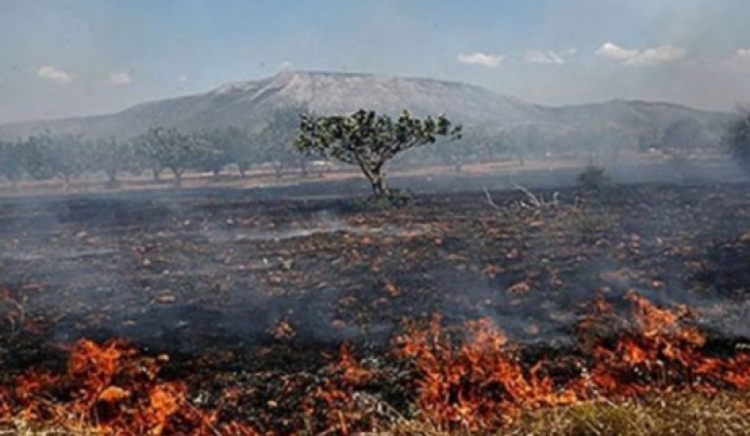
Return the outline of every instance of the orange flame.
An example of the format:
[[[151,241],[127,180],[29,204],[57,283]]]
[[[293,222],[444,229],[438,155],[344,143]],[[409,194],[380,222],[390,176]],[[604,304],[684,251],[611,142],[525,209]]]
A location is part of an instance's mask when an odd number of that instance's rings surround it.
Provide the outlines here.
[[[627,326],[625,330],[605,337],[582,338],[576,357],[561,359],[531,359],[524,356],[523,349],[510,343],[506,335],[488,318],[467,322],[457,338],[450,335],[455,331],[444,328],[438,315],[425,329],[413,328],[395,341],[395,352],[388,356],[392,364],[407,368],[406,388],[412,387],[417,414],[440,431],[495,432],[516,421],[524,409],[570,405],[582,401],[602,399],[614,400],[678,390],[712,393],[722,389],[750,390],[750,354],[738,353],[730,357],[717,357],[706,353],[707,336],[694,325],[694,314],[684,306],[668,311],[633,292],[626,297],[633,304],[629,318],[617,318],[617,325]],[[71,348],[67,370],[60,375],[43,370],[31,370],[15,379],[11,388],[0,388],[0,424],[11,417],[22,417],[31,423],[61,425],[73,429],[84,429],[106,435],[136,435],[261,436],[317,433],[351,435],[361,430],[377,428],[380,418],[363,410],[358,401],[358,393],[382,381],[384,374],[357,358],[351,345],[342,346],[337,360],[315,382],[300,378],[285,381],[279,397],[267,401],[271,410],[290,398],[297,398],[298,416],[276,421],[267,417],[268,411],[257,411],[269,429],[262,433],[241,422],[227,421],[219,411],[237,404],[242,389],[228,391],[217,410],[199,410],[190,403],[188,387],[184,381],[165,381],[159,377],[161,359],[141,356],[134,347],[118,339],[101,344],[83,340]],[[601,298],[597,300],[592,314],[584,319],[580,331],[595,330],[617,317],[611,305]],[[281,422],[281,428],[273,427],[272,422]]]

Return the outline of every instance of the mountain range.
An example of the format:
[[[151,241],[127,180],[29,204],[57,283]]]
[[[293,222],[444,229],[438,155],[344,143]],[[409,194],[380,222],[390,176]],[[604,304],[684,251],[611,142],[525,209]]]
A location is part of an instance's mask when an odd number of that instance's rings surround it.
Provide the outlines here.
[[[364,108],[393,114],[406,109],[419,116],[442,113],[469,128],[479,126],[486,130],[499,132],[520,125],[533,125],[548,129],[593,129],[603,126],[615,126],[628,131],[666,128],[669,124],[686,119],[695,120],[707,129],[715,129],[730,118],[728,113],[705,111],[671,103],[616,100],[601,103],[553,107],[529,103],[514,97],[497,93],[481,87],[462,83],[420,78],[386,77],[367,74],[285,71],[274,76],[259,80],[231,83],[204,93],[140,104],[116,113],[96,116],[0,124],[0,138],[11,139],[22,137],[48,130],[53,133],[83,134],[90,138],[135,136],[153,126],[175,127],[186,132],[229,125],[251,126],[263,121],[276,110],[286,107],[305,107],[319,114],[349,113]]]

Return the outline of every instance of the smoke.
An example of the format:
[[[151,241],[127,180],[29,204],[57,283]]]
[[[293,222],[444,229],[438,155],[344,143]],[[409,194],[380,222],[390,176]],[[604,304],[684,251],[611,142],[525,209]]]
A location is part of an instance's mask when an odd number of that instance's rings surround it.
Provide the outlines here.
[[[748,305],[728,303],[742,284],[719,280],[724,276],[744,277],[730,266],[747,260],[737,242],[741,229],[722,227],[742,220],[743,208],[723,191],[736,193],[737,187],[719,184],[747,180],[734,164],[720,157],[682,162],[648,157],[631,161],[600,152],[599,159],[612,183],[575,216],[579,167],[588,140],[595,147],[617,142],[616,135],[592,139],[572,134],[579,126],[601,131],[614,125],[635,135],[688,116],[711,123],[722,114],[700,114],[662,105],[613,105],[559,110],[499,99],[510,113],[522,113],[559,135],[523,146],[534,162],[523,168],[504,162],[505,167],[468,175],[425,170],[392,178],[392,186],[418,193],[417,205],[403,211],[376,211],[338,197],[368,195],[367,183],[304,184],[248,191],[224,189],[5,200],[0,208],[0,271],[9,287],[30,287],[28,313],[53,330],[52,341],[67,342],[82,336],[126,336],[145,346],[190,352],[208,349],[247,349],[260,344],[283,343],[329,346],[348,340],[384,342],[405,318],[424,318],[440,312],[452,323],[488,316],[515,338],[527,342],[564,343],[590,300],[600,292],[615,300],[633,289],[665,305],[686,304],[706,308],[707,324],[729,335],[749,335],[742,321]],[[11,48],[14,71],[1,73],[0,121],[97,113],[189,90],[219,86],[230,77],[251,78],[264,73],[263,61],[275,67],[287,59],[302,68],[363,71],[469,80],[538,102],[575,103],[619,97],[679,102],[726,110],[750,95],[746,77],[745,2],[670,1],[659,4],[579,0],[549,9],[506,14],[527,28],[504,26],[495,11],[436,7],[434,15],[392,2],[350,6],[334,21],[350,33],[344,38],[319,15],[284,22],[290,31],[281,39],[258,34],[248,40],[270,41],[256,52],[234,53],[235,45],[209,30],[190,36],[170,25],[204,20],[169,8],[177,19],[155,23],[123,19],[108,6],[98,10],[13,5],[16,15],[35,18],[8,27],[20,46]],[[496,214],[478,191],[511,189],[517,183],[533,190],[563,191],[563,214],[532,213],[514,208]],[[256,28],[241,18],[217,7],[216,15],[241,28]],[[496,195],[503,208],[519,200],[520,192]],[[484,164],[484,157],[474,151],[471,164]],[[276,23],[275,14],[251,14]],[[68,36],[72,50],[60,48]],[[48,34],[24,38],[31,31]]]

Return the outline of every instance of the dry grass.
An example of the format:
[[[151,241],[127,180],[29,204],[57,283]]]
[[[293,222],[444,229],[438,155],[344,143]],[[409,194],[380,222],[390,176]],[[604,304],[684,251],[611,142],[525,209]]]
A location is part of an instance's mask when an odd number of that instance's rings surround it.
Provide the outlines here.
[[[515,425],[495,436],[644,436],[661,435],[684,436],[742,436],[750,434],[750,395],[724,394],[712,396],[685,394],[671,394],[641,401],[631,400],[617,404],[605,401],[584,403],[569,407],[530,411],[520,418]],[[359,436],[468,436],[485,433],[449,433],[438,431],[427,424],[416,421],[399,422],[396,428],[379,430],[371,433],[360,433]],[[12,428],[0,429],[0,436],[95,436],[99,433],[56,429],[35,429],[19,419]]]
[[[13,425],[0,428],[0,436],[98,436],[97,433],[86,431],[78,431],[62,428],[38,428],[29,424],[25,420],[15,420]]]
[[[714,396],[673,394],[641,401],[631,400],[617,404],[603,401],[582,403],[576,406],[527,412],[516,424],[496,436],[645,436],[662,435],[687,436],[750,435],[750,396],[725,394]],[[482,433],[444,433],[415,422],[402,425],[396,429],[368,434],[362,436],[466,436]]]

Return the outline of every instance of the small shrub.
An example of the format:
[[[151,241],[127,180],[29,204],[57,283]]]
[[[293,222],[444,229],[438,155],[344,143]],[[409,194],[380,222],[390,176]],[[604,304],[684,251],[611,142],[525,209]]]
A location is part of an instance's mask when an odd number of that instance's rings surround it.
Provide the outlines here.
[[[609,182],[609,178],[606,176],[604,168],[593,166],[588,166],[583,172],[578,175],[578,183],[586,189],[592,189],[596,190],[601,188]]]

